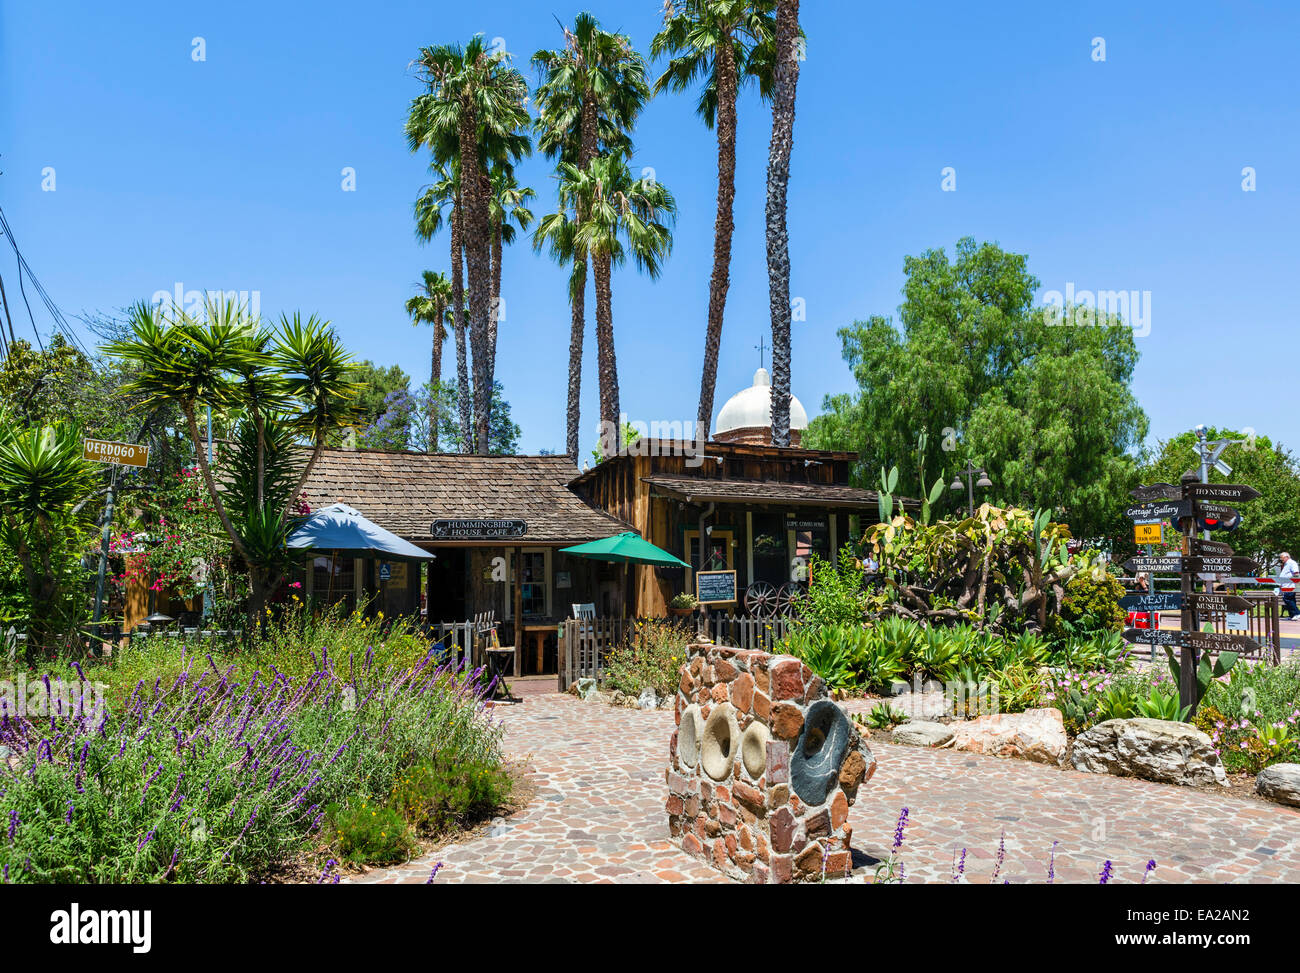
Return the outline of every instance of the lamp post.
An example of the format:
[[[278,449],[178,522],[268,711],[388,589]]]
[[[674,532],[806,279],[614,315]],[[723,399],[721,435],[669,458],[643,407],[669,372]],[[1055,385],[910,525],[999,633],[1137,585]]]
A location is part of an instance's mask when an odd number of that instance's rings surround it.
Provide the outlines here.
[[[973,491],[975,487],[986,489],[993,485],[984,469],[974,467],[972,462],[968,459],[966,470],[960,470],[950,486],[951,491],[961,491],[963,485],[962,481],[964,477],[968,493],[968,517],[974,517],[974,500]]]

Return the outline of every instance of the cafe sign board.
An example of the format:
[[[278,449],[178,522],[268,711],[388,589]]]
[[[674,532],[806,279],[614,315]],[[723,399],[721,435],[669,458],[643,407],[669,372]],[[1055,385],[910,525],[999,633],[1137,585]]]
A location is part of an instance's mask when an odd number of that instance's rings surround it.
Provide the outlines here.
[[[148,466],[149,446],[92,439],[87,438],[83,443],[83,460],[142,468]]]
[[[695,573],[696,597],[699,603],[704,605],[733,603],[737,601],[737,572],[733,570],[724,571],[701,571]]]
[[[527,532],[527,524],[524,520],[501,519],[449,519],[434,521],[431,526],[431,535],[434,540],[491,540],[523,537]]]

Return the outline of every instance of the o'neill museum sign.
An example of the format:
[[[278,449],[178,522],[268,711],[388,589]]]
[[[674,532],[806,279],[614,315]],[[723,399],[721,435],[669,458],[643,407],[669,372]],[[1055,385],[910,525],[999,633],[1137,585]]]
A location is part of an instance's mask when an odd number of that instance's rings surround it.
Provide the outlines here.
[[[431,535],[436,540],[487,540],[523,537],[527,531],[527,523],[521,520],[465,519],[463,520],[435,520],[431,527]]]

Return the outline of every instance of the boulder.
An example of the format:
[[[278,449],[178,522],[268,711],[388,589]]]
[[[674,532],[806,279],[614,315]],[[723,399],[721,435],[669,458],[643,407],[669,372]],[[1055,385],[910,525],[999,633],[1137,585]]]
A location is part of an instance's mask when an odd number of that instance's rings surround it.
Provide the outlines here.
[[[1187,723],[1146,718],[1108,720],[1076,737],[1071,758],[1074,769],[1086,772],[1131,776],[1154,781],[1184,785],[1228,785],[1227,777],[1213,743],[1208,736]]]
[[[638,707],[642,710],[655,710],[658,706],[658,697],[652,687],[646,686],[642,690],[637,700]]]
[[[952,724],[953,739],[950,745],[953,749],[999,756],[1014,757],[1050,764],[1059,765],[1064,763],[1069,746],[1060,711],[1054,708],[1028,709],[1019,714],[997,714]]]
[[[954,739],[954,731],[944,724],[924,721],[915,721],[903,724],[894,729],[891,735],[891,742],[896,744],[927,747],[940,747]]]
[[[597,681],[593,678],[581,678],[576,681],[575,685],[577,695],[582,699],[587,700],[597,693]]]
[[[1256,792],[1272,801],[1300,808],[1300,764],[1292,763],[1281,763],[1267,767],[1256,776]]]

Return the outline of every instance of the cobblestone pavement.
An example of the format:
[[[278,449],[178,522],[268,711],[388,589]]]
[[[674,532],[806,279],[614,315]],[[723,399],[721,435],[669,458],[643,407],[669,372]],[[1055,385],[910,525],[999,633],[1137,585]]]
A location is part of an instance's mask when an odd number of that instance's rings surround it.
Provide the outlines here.
[[[901,857],[907,881],[948,881],[955,853],[967,848],[966,878],[986,883],[993,873],[1001,833],[1005,833],[1005,860],[1000,876],[1014,882],[1045,881],[1054,840],[1057,881],[1095,882],[1104,860],[1113,861],[1116,882],[1139,881],[1148,858],[1159,862],[1151,882],[1300,882],[1300,812],[1217,792],[1074,772],[1016,760],[898,746],[871,740],[880,767],[851,810],[858,877],[871,875],[873,861],[888,857],[900,808],[907,805],[911,814]],[[506,748],[512,757],[527,758],[538,792],[529,806],[484,834],[401,867],[374,870],[353,880],[364,883],[426,882],[435,861],[444,862],[436,882],[718,882],[727,880],[669,844],[664,810],[666,750],[673,723],[672,712],[640,712],[550,694],[527,696],[525,703],[505,708]]]

